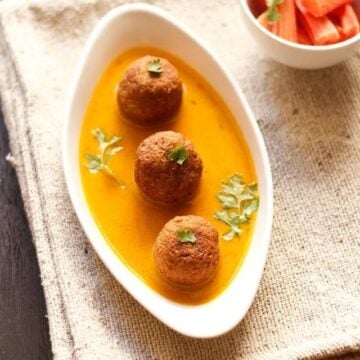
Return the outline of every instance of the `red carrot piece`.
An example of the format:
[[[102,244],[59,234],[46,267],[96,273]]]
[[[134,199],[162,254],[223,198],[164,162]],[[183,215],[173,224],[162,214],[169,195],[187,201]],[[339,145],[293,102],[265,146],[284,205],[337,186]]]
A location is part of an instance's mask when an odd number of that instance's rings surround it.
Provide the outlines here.
[[[340,41],[341,39],[340,35],[335,25],[331,22],[327,16],[324,16],[316,18],[304,10],[301,5],[298,6],[297,17],[300,23],[307,33],[311,39],[314,45],[325,45],[335,43]],[[302,0],[297,0],[297,6],[300,1]]]
[[[267,8],[267,4],[266,0],[255,0],[256,7],[262,12],[265,12]]]
[[[353,0],[300,0],[297,2],[301,7],[301,8],[315,17],[321,17],[326,15],[339,7],[349,3]]]
[[[348,38],[342,31],[342,29],[340,25],[338,25],[335,23],[335,25],[339,33],[340,37],[339,43],[340,42],[347,40]],[[334,21],[332,19],[331,20],[334,24]]]
[[[257,19],[257,21],[265,28],[270,31],[272,31],[273,25],[270,23],[269,22],[267,18],[267,13],[265,10]]]
[[[277,10],[280,16],[279,20],[274,23],[273,27],[272,32],[282,38],[290,41],[297,42],[297,28],[295,12],[295,5],[294,0],[283,0],[283,2],[278,6]]]
[[[304,29],[300,26],[298,26],[297,31],[298,44],[299,43],[305,45],[313,45],[311,39]]]
[[[337,26],[339,32],[343,40],[350,38],[354,36],[359,33],[360,29],[359,21],[352,6],[348,4],[337,9],[329,15],[330,17]]]
[[[360,22],[360,0],[357,0],[353,1],[352,5],[354,9],[355,13],[357,16],[357,17],[359,20]]]
[[[255,17],[259,17],[261,14],[267,10],[267,5],[266,0],[253,0],[248,2],[251,11],[254,15]]]

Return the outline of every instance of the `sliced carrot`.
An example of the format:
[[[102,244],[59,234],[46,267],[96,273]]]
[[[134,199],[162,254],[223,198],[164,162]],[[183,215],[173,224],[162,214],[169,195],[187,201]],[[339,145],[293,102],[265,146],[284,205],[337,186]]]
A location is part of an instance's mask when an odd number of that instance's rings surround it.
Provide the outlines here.
[[[261,14],[267,10],[267,5],[266,0],[252,0],[254,1],[249,1],[249,6],[252,12],[256,17],[261,16]]]
[[[359,33],[360,29],[359,21],[353,8],[351,5],[347,4],[337,9],[330,14],[329,15],[330,17],[337,26],[340,34],[343,40],[350,38],[354,36]]]
[[[313,45],[311,39],[304,29],[300,26],[298,26],[297,31],[298,44],[299,43],[305,45]]]
[[[255,0],[255,1],[257,8],[261,10],[261,12],[263,12],[267,10],[267,4],[266,0]]]
[[[360,20],[360,0],[356,0],[354,1],[353,1],[352,5],[356,14],[358,19]]]
[[[326,15],[339,7],[349,3],[353,0],[300,0],[296,3],[303,9],[307,12],[316,17],[321,17],[325,15]]]
[[[327,16],[323,16],[317,18],[306,12],[303,8],[298,6],[297,17],[300,23],[307,33],[311,39],[314,45],[325,45],[335,43],[340,41],[341,39],[339,32],[336,27],[329,19]],[[297,0],[297,5],[298,3],[299,0]]]
[[[335,16],[334,12],[332,12],[327,15],[327,16],[329,19],[335,26],[339,33],[340,37],[340,42],[346,40],[346,36],[343,34],[340,21],[338,17],[336,16]]]
[[[340,37],[339,43],[340,42],[344,41],[348,39],[348,37],[344,34],[340,25],[339,24],[338,26],[336,21],[334,22],[332,18],[331,20],[335,25],[339,33]]]
[[[267,13],[265,10],[257,19],[257,21],[265,28],[270,31],[272,31],[273,25],[270,23],[269,22],[267,18]]]
[[[278,7],[278,12],[281,18],[276,22],[274,23],[273,27],[272,32],[280,37],[290,41],[297,42],[297,29],[295,11],[295,5],[294,0],[284,0]]]

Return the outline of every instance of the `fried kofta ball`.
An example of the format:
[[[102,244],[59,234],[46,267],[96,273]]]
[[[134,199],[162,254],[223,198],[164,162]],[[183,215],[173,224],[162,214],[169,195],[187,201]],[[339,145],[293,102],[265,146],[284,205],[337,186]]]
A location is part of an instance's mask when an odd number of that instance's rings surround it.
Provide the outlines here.
[[[146,56],[137,60],[130,65],[124,74],[119,84],[117,95],[118,104],[122,112],[128,120],[140,126],[147,127],[163,123],[172,118],[178,111],[180,107],[182,99],[183,88],[176,69],[167,59],[150,56]]]
[[[171,131],[164,131],[155,133],[144,140],[139,146],[136,153],[135,169],[134,174],[135,181],[146,198],[156,203],[171,207],[183,204],[190,200],[196,193],[201,177],[203,167],[202,162],[194,147],[190,141],[184,138],[182,134]]]
[[[175,285],[186,287],[199,287],[209,282],[213,277],[217,269],[220,257],[220,252],[218,242],[218,232],[210,222],[201,217],[190,215],[188,216],[178,216],[169,221],[160,232],[154,244],[153,251],[153,256],[155,267],[164,280]]]

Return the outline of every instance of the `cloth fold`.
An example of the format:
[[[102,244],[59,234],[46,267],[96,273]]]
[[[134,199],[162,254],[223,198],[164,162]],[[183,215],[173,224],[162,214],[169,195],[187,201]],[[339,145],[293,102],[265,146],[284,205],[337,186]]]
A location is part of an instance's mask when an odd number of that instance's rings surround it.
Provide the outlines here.
[[[216,339],[198,340],[179,335],[156,320],[123,290],[100,261],[85,237],[70,203],[63,177],[60,144],[65,105],[74,69],[87,37],[98,19],[110,9],[127,1],[60,0],[55,2],[10,0],[0,3],[0,95],[22,193],[36,248],[47,306],[54,359],[312,359],[360,351],[360,181],[358,177],[360,170],[360,54],[336,68],[313,72],[307,72],[289,69],[262,57],[241,22],[236,1],[201,0],[197,1],[154,0],[149,2],[169,10],[191,27],[217,51],[235,75],[246,95],[262,129],[271,158],[274,179],[275,213],[272,242],[264,275],[255,302],[242,323],[229,333]]]

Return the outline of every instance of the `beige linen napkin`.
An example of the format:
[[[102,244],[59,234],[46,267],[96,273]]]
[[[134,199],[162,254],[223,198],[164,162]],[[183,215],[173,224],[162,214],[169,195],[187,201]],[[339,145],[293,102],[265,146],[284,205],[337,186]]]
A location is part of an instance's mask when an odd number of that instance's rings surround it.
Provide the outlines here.
[[[11,146],[24,200],[36,247],[47,304],[53,352],[56,359],[308,359],[360,351],[360,54],[334,69],[312,72],[292,70],[262,57],[241,23],[236,0],[200,0],[196,1],[156,0],[150,2],[169,10],[203,37],[224,60],[238,80],[246,95],[262,129],[270,155],[274,179],[275,199],[275,217],[271,247],[263,279],[254,304],[243,322],[229,333],[216,339],[198,340],[179,335],[157,321],[123,290],[102,264],[84,235],[69,200],[62,172],[60,142],[65,103],[74,69],[87,37],[98,19],[106,12],[123,1],[23,1],[11,0],[0,3],[0,85],[2,105],[11,140]]]

